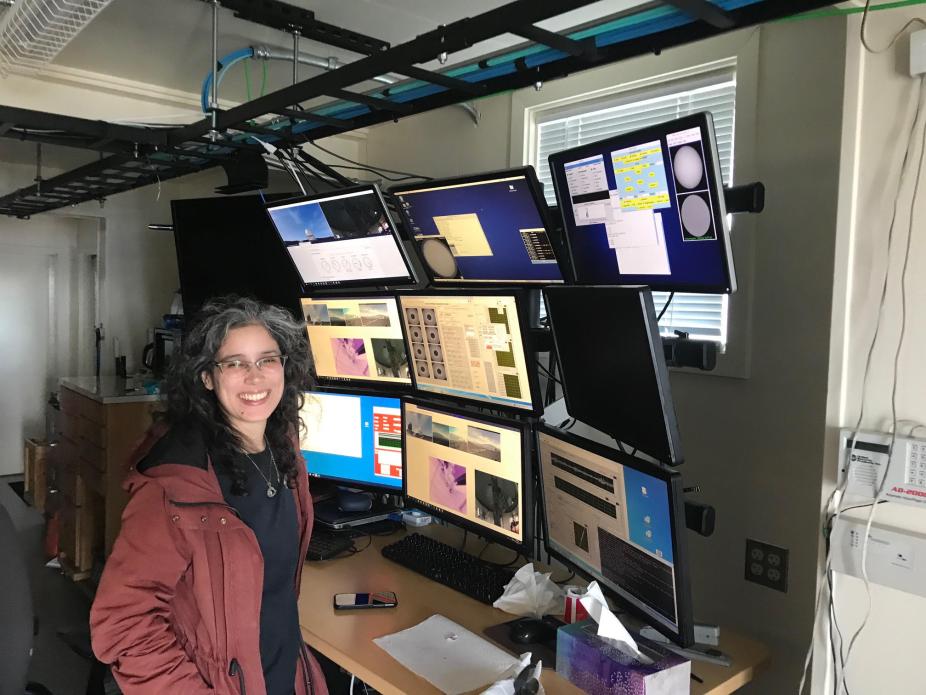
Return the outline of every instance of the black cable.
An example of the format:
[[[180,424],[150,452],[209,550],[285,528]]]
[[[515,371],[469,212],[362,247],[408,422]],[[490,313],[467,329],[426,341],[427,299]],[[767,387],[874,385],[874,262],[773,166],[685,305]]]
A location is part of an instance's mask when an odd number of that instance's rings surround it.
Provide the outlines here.
[[[539,358],[537,358],[536,361],[539,369],[546,375],[548,379],[562,386],[562,382],[547,369],[541,362]]]
[[[669,296],[664,305],[662,309],[659,313],[657,317],[657,323],[660,321],[671,303],[674,297],[675,292],[673,290],[669,295]]]
[[[570,581],[575,577],[575,571],[571,571],[568,577],[561,580],[551,579],[554,583],[560,585],[565,584]]]
[[[374,169],[370,168],[374,173],[380,174],[383,171],[390,173],[396,174],[427,180],[433,180],[433,177],[419,175],[409,172],[379,168]],[[310,144],[332,156],[336,157],[351,164],[359,166],[365,166],[361,163],[338,154],[319,145],[315,141],[310,141]]]
[[[367,171],[376,174],[385,180],[396,182],[411,180],[418,180],[423,177],[417,176],[412,176],[390,177],[384,175],[380,172],[365,166],[357,166],[334,164],[327,165],[336,169],[346,169]]]
[[[460,546],[460,549],[462,552],[465,548],[468,535],[468,531],[464,529],[463,539]]]

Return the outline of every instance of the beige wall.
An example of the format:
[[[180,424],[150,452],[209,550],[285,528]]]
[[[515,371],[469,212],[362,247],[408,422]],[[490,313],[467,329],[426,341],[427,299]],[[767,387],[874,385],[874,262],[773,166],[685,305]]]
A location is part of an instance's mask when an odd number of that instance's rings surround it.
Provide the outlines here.
[[[901,189],[892,250],[888,255],[888,238],[892,204],[898,189],[900,167],[919,91],[919,81],[908,76],[909,40],[905,37],[893,48],[877,55],[863,51],[859,43],[860,17],[849,20],[846,71],[846,97],[837,252],[836,293],[833,312],[827,447],[823,498],[833,491],[837,457],[837,435],[840,427],[853,428],[859,416],[866,357],[875,329],[883,279],[887,273],[888,291],[864,401],[863,429],[888,431],[892,423],[891,402],[894,360],[900,336],[903,257],[908,238],[915,166]],[[903,695],[923,692],[920,619],[926,620],[926,599],[872,584],[870,618],[851,655],[846,680],[851,693],[889,693]],[[926,296],[926,280],[921,271],[926,261],[926,237],[922,234],[925,204],[920,183],[920,197],[914,214],[906,285],[907,317],[903,348],[900,352],[896,400],[897,418],[926,423],[926,371],[922,359],[926,329],[922,309]],[[860,579],[836,575],[835,590],[837,620],[847,640],[862,623],[868,602],[864,585]],[[882,49],[907,21],[923,13],[914,8],[873,13],[868,24],[870,44]],[[922,533],[926,532],[926,512],[892,504],[879,506],[875,520]],[[814,668],[814,692],[832,692],[832,676],[819,658]],[[926,119],[917,123],[911,164],[917,164]],[[817,647],[822,654],[828,651],[821,620]],[[897,431],[907,434],[912,423],[904,421]],[[864,512],[849,512],[848,516],[867,520]]]
[[[367,148],[371,163],[433,175],[445,175],[498,168],[524,161],[524,110],[545,100],[552,101],[736,56],[739,62],[735,175],[738,182],[761,179],[768,189],[766,210],[761,216],[736,220],[734,235],[736,262],[743,285],[733,331],[739,333],[742,379],[674,372],[672,384],[687,461],[682,470],[688,484],[702,485],[702,497],[718,508],[718,530],[710,540],[690,535],[695,608],[698,619],[734,626],[772,645],[773,663],[748,692],[776,694],[796,689],[803,652],[811,638],[818,541],[818,512],[823,458],[843,91],[844,19],[833,18],[771,25],[591,71],[542,86],[476,102],[483,119],[476,128],[460,114],[447,109],[371,129]],[[745,537],[757,538],[791,550],[791,579],[787,595],[743,581]]]

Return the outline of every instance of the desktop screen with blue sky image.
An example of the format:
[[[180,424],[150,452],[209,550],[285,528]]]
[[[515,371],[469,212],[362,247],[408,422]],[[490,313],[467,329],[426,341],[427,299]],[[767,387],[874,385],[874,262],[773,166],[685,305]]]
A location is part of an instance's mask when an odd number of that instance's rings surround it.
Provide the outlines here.
[[[400,399],[359,393],[338,393],[314,391],[305,394],[305,402],[300,414],[305,426],[300,445],[310,476],[320,477],[349,486],[384,488],[394,491],[402,491],[402,419]]]

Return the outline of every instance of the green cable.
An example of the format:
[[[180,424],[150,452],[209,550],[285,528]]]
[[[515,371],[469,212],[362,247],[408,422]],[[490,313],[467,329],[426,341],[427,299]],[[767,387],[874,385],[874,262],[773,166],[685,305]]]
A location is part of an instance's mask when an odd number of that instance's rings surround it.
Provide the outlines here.
[[[244,61],[244,72],[246,87],[247,101],[251,101],[252,97],[251,83],[249,67],[251,58],[249,58]]]
[[[262,79],[260,92],[260,96],[263,97],[265,93],[268,75],[268,61],[266,59],[262,63]]]
[[[800,21],[800,20],[838,16],[843,16],[862,13],[866,10],[864,7],[841,8],[833,8],[809,12],[795,15],[777,20],[779,22]],[[926,4],[926,0],[898,0],[896,1],[868,7],[869,13],[877,11],[895,9],[899,8]]]

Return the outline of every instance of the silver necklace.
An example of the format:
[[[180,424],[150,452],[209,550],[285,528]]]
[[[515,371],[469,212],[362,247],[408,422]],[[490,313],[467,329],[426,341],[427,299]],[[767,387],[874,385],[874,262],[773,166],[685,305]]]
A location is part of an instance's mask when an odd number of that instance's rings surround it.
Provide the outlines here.
[[[267,484],[266,496],[270,498],[276,497],[277,489],[273,484],[270,478],[264,475],[261,469],[246,451],[242,450],[244,454],[252,464]],[[270,454],[270,457],[273,468],[276,472],[277,485],[281,482],[281,478],[272,450],[265,437],[265,444]]]

